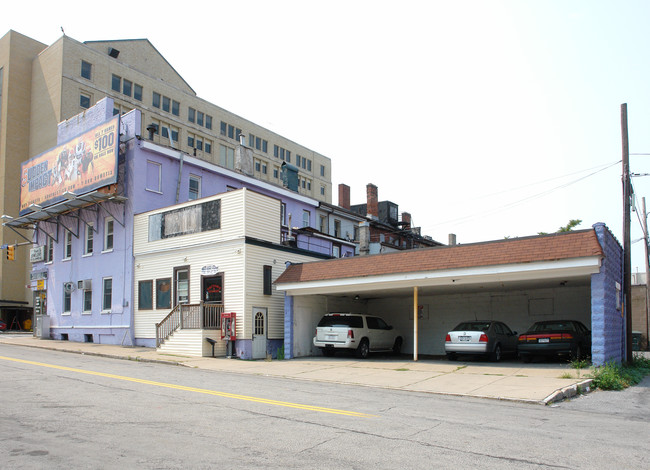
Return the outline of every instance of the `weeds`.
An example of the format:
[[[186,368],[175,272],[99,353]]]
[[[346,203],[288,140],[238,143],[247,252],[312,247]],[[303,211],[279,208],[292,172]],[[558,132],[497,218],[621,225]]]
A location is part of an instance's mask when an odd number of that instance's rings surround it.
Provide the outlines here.
[[[284,345],[279,348],[278,348],[276,356],[277,360],[284,360],[285,358]]]
[[[646,375],[650,375],[650,360],[640,356],[635,356],[630,365],[623,365],[612,363],[608,363],[602,366],[595,368],[592,374],[593,381],[593,385],[603,390],[622,390],[630,386],[638,384]]]

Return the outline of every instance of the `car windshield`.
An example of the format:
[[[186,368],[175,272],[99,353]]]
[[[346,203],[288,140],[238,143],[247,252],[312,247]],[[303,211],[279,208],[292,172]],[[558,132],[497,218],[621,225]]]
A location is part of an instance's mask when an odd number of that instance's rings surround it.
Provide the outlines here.
[[[363,328],[363,320],[361,316],[352,316],[330,315],[325,315],[320,321],[317,326],[320,327],[344,327],[359,328]]]
[[[575,331],[575,325],[571,322],[565,322],[559,321],[557,322],[552,322],[536,323],[531,327],[530,331],[535,332],[563,331]]]
[[[456,328],[455,326],[454,331],[486,331],[489,329],[491,322],[484,322],[476,321],[474,322],[466,322],[460,323]]]

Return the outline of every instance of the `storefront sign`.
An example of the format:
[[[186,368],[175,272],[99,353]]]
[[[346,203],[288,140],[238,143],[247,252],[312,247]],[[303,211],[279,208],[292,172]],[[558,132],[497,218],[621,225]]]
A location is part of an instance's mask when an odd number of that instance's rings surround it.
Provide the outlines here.
[[[119,115],[77,137],[26,161],[21,164],[20,216],[30,212],[30,205],[48,206],[64,199],[63,194],[69,192],[80,195],[117,182],[117,167],[119,147]]]
[[[30,281],[32,281],[40,279],[47,279],[47,274],[48,274],[47,270],[42,270],[44,271],[31,272],[30,275]]]
[[[214,265],[206,265],[208,266],[203,266],[201,269],[201,274],[204,275],[213,275],[218,273],[218,267]]]
[[[30,262],[33,263],[44,261],[45,257],[45,246],[36,246],[38,247],[31,248],[30,251]]]

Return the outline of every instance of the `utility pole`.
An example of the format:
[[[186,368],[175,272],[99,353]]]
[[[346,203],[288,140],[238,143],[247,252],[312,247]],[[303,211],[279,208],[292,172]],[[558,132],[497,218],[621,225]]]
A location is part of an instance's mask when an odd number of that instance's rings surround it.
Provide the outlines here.
[[[643,217],[642,221],[643,225],[644,242],[645,256],[645,271],[646,277],[645,281],[646,287],[645,303],[646,309],[646,342],[648,342],[650,337],[650,301],[649,303],[650,295],[650,271],[649,248],[648,244],[649,240],[647,225],[647,217],[645,197],[642,197],[642,203]],[[647,344],[645,349],[648,349],[649,344]]]
[[[631,186],[629,164],[629,149],[627,115],[627,103],[622,103],[621,108],[622,155],[623,204],[624,227],[623,232],[624,263],[623,267],[625,322],[625,361],[630,364],[633,358],[632,353],[632,333],[631,302],[631,237],[630,232],[631,210]]]

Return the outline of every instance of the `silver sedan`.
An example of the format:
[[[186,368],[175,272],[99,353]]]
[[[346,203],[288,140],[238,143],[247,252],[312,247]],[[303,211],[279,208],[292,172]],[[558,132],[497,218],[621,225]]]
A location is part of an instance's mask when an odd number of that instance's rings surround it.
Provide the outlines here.
[[[461,323],[446,335],[445,344],[445,351],[448,359],[455,360],[459,354],[476,355],[484,355],[493,361],[500,361],[504,354],[516,355],[517,349],[517,333],[512,331],[508,326],[498,321],[487,320],[483,321],[470,321]]]

